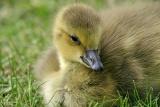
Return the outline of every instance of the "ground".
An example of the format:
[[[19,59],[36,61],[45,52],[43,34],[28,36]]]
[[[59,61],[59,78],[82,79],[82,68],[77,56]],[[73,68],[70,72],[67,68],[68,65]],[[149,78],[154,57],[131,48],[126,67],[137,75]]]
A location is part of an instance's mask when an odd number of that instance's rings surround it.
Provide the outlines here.
[[[79,1],[84,2],[91,5],[97,9],[99,9],[109,6],[107,0],[49,0],[1,0],[0,3],[0,107],[44,107],[44,104],[42,100],[42,96],[38,93],[40,86],[37,84],[32,72],[33,72],[33,66],[37,58],[40,54],[45,49],[52,44],[52,28],[54,17],[58,10],[60,8],[64,5],[74,3],[75,1]],[[136,105],[139,107],[156,107],[156,102],[158,98],[150,98],[153,96],[148,95],[145,102],[142,101],[136,97]],[[128,99],[126,98],[122,99],[120,96],[119,103],[120,107],[129,107]],[[92,107],[101,107],[101,104],[95,103],[90,105]],[[117,0],[116,0],[118,5],[123,0]],[[134,0],[128,0],[131,5]]]

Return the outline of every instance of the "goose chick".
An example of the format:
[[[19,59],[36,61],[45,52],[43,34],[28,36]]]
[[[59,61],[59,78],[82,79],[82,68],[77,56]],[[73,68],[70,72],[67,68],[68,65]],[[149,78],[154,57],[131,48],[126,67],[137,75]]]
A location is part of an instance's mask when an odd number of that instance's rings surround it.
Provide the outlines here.
[[[37,77],[41,80],[41,83],[45,83],[42,86],[42,94],[44,94],[44,97],[47,104],[52,107],[62,106],[69,107],[87,107],[89,100],[102,100],[105,95],[106,99],[110,99],[114,98],[114,87],[115,82],[111,79],[109,74],[104,76],[104,73],[100,73],[103,69],[103,65],[99,56],[100,50],[99,44],[100,44],[102,29],[101,25],[101,20],[97,13],[91,8],[85,5],[81,4],[73,4],[75,5],[68,6],[61,10],[58,14],[56,18],[53,31],[54,38],[54,42],[55,49],[49,49],[40,59],[36,65],[36,73]]]
[[[129,92],[132,97],[133,90],[135,85],[137,86],[137,90],[143,95],[148,86],[153,88],[156,95],[160,89],[159,85],[160,81],[160,30],[159,32],[160,25],[159,21],[160,21],[159,13],[160,5],[157,3],[151,4],[128,7],[120,7],[105,11],[100,15],[91,8],[81,4],[77,4],[66,7],[59,12],[56,19],[53,32],[55,49],[51,49],[42,56],[36,65],[36,74],[42,84],[42,93],[44,96],[46,103],[50,106],[55,107],[59,106],[72,107],[86,107],[90,101],[101,101],[104,97],[108,102],[105,106],[111,107],[115,101],[114,98],[117,98],[117,90],[119,90],[120,94],[125,95]]]

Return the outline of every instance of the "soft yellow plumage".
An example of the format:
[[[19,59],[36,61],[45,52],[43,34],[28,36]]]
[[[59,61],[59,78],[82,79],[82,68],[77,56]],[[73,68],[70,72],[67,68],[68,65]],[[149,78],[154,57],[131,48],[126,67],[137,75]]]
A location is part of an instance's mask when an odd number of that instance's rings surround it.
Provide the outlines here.
[[[129,7],[119,7],[107,10],[103,12],[97,12],[88,6],[81,4],[76,4],[65,7],[59,12],[55,20],[55,24],[53,29],[54,43],[55,48],[50,49],[43,54],[38,61],[35,68],[36,73],[35,73],[40,82],[43,83],[42,88],[42,93],[44,96],[45,101],[49,107],[65,106],[66,107],[86,107],[90,101],[100,101],[104,99],[108,101],[107,106],[112,106],[118,97],[117,90],[119,90],[122,95],[125,95],[132,92],[134,86],[133,82],[134,80],[139,91],[144,95],[144,91],[146,88],[145,84],[152,86],[156,94],[160,89],[160,68],[160,4],[157,3],[153,4],[148,4]]]

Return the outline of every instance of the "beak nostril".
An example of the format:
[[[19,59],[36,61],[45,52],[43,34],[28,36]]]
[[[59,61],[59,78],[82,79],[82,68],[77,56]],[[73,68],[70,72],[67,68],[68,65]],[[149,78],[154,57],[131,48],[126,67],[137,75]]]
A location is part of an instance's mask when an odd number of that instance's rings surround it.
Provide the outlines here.
[[[95,63],[95,59],[94,58],[90,58],[90,59],[93,65]]]

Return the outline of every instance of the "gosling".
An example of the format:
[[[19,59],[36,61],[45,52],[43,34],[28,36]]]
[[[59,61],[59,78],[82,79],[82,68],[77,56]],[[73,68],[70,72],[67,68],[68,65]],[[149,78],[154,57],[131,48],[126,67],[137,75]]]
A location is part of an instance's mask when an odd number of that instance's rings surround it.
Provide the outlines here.
[[[87,107],[91,101],[101,101],[105,98],[108,103],[104,107],[109,107],[114,106],[119,94],[124,95],[132,95],[135,85],[141,96],[144,96],[148,87],[152,87],[155,95],[160,91],[160,10],[160,4],[156,3],[151,4],[141,4],[130,7],[117,7],[101,12],[97,12],[89,6],[82,4],[74,4],[66,7],[61,10],[56,17],[53,30],[53,47],[44,52],[37,62],[35,69],[35,74],[41,83],[41,87],[45,102],[48,107]]]

